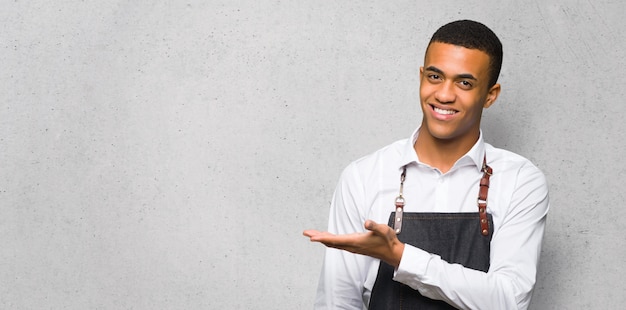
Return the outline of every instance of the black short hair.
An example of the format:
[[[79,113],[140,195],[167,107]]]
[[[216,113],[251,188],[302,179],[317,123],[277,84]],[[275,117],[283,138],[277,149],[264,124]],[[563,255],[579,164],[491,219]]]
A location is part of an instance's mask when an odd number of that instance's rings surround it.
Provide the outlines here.
[[[485,52],[490,58],[490,69],[489,67],[490,76],[489,87],[493,86],[497,81],[501,70],[503,54],[502,45],[499,39],[493,31],[483,24],[475,21],[467,20],[459,20],[447,24],[439,28],[433,35],[429,43],[429,47],[434,42],[451,44],[471,49],[476,49]]]

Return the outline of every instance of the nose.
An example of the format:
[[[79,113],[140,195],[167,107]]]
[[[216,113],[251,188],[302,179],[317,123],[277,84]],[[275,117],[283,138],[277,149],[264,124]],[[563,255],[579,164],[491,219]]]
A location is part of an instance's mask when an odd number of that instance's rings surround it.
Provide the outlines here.
[[[456,100],[456,95],[454,91],[454,85],[455,84],[450,81],[446,81],[440,84],[435,93],[435,99],[441,103],[452,103]]]

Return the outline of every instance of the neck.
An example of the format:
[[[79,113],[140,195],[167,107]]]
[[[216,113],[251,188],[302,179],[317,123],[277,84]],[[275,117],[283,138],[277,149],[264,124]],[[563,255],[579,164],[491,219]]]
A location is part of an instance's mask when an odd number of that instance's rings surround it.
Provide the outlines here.
[[[439,139],[427,133],[425,128],[421,127],[416,141],[414,145],[414,148],[420,161],[433,167],[438,169],[443,173],[448,172],[457,161],[471,149],[478,140],[480,134],[478,131],[472,139],[457,139],[451,140]]]

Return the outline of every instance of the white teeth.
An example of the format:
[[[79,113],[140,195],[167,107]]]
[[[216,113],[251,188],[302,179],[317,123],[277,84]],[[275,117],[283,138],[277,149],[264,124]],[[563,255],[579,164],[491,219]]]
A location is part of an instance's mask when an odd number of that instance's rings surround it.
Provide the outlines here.
[[[455,112],[457,111],[451,110],[446,110],[435,107],[433,107],[435,112],[439,114],[450,115],[457,113]]]

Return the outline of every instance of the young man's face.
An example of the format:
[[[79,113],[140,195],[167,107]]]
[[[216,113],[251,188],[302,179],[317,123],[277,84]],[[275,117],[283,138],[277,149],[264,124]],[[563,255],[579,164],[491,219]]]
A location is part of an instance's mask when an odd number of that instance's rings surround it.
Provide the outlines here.
[[[488,83],[490,79],[489,67],[490,57],[484,52],[444,43],[434,42],[428,47],[425,57],[424,66],[420,68],[420,91],[421,105],[424,117],[421,134],[429,134],[437,140],[444,140],[448,142],[464,142],[473,144],[478,139],[482,109],[488,107],[496,100],[500,90],[499,84],[489,87]]]

